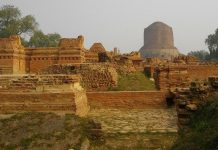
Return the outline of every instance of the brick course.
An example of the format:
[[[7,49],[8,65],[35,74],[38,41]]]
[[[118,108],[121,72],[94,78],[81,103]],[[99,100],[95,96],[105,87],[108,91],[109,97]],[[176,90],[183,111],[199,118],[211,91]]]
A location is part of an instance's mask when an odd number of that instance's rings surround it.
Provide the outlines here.
[[[39,112],[46,111],[68,111],[74,113],[76,112],[76,106],[74,98],[75,97],[74,93],[0,93],[1,100],[0,103],[0,112],[12,112],[31,111],[41,111]]]
[[[109,92],[87,92],[87,97],[91,108],[95,107],[106,108],[133,108],[131,109],[142,108],[140,109],[151,107],[151,108],[156,107],[166,107],[166,100],[167,94],[166,92],[156,91],[134,91],[136,92],[128,91],[111,91]]]

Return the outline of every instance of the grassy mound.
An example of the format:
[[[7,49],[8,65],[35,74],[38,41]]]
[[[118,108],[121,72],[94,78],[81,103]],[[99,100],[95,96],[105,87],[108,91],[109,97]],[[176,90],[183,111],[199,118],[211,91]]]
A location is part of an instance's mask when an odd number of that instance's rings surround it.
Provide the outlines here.
[[[218,148],[218,93],[217,95],[212,97],[208,98],[208,101],[205,106],[199,109],[195,114],[192,119],[189,130],[185,132],[183,130],[180,136],[174,145],[172,149],[173,150],[183,150],[187,149],[194,150],[217,150]]]
[[[21,150],[32,149],[41,149],[52,150],[57,149],[61,150],[70,149],[80,149],[81,144],[84,140],[86,136],[85,130],[87,125],[87,121],[78,117],[74,115],[68,114],[64,116],[59,116],[55,114],[49,113],[36,113],[30,112],[32,113],[27,113],[17,114],[7,118],[0,119],[0,149],[8,150],[23,149]]]
[[[108,90],[115,91],[134,91],[151,90],[155,90],[155,86],[154,81],[149,80],[149,78],[142,72],[133,72],[135,73],[123,74],[119,74],[118,85],[119,86],[111,88]]]

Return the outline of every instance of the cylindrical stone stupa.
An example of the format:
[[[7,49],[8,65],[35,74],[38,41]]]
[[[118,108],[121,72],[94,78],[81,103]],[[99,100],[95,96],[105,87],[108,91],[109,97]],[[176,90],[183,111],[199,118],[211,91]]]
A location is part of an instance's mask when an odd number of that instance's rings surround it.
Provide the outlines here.
[[[153,57],[157,57],[165,59],[171,59],[179,55],[179,53],[178,49],[174,46],[174,42],[173,33],[172,27],[169,26],[164,23],[160,22],[156,22],[145,28],[144,33],[144,45],[140,50],[141,56],[144,58]]]

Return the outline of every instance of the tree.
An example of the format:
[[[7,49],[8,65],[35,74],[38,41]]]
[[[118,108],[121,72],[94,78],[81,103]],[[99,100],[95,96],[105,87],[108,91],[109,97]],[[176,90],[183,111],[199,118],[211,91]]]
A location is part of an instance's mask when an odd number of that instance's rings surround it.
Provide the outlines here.
[[[45,35],[41,30],[37,30],[38,24],[33,16],[29,15],[22,17],[21,14],[20,10],[16,7],[9,5],[5,5],[0,8],[0,38],[7,38],[12,35],[23,35],[23,37],[21,37],[22,43],[24,46],[29,47],[56,47],[61,37],[59,34],[55,33]],[[26,33],[30,36],[31,36],[29,41],[26,40],[28,39],[23,38]]]
[[[42,31],[38,30],[40,31],[35,31],[33,35],[30,39],[28,45],[28,46],[33,47],[55,47],[57,46],[59,41],[61,37],[58,33],[54,33],[45,35]]]
[[[208,46],[209,52],[210,50],[210,58],[213,59],[218,59],[218,28],[217,28],[214,34],[212,34],[208,35],[207,40],[206,38],[205,42]]]
[[[187,54],[190,56],[194,56],[201,60],[208,60],[209,54],[208,52],[204,50],[199,50],[201,51],[192,51]]]
[[[36,30],[38,25],[34,17],[30,15],[28,15],[24,17],[21,16],[21,13],[19,9],[13,6],[9,5],[5,5],[0,8],[0,37],[2,38],[6,38],[12,35],[30,34],[33,33],[35,29]]]
[[[49,33],[51,34],[47,34],[48,39],[49,43],[48,47],[49,46],[50,47],[54,47],[58,46],[59,40],[60,42],[61,36],[57,33]]]

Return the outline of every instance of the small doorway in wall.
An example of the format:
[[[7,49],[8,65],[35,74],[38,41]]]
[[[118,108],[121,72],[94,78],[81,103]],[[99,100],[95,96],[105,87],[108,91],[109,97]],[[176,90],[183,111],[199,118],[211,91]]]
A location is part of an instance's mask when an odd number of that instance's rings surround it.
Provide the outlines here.
[[[175,106],[175,95],[171,93],[166,97],[166,102],[168,107],[172,107]]]

